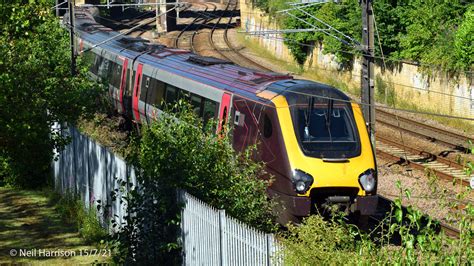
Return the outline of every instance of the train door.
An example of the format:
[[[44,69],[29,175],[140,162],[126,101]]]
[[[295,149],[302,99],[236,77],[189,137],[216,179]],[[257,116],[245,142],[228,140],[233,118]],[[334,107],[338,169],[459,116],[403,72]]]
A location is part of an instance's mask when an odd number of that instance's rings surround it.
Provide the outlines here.
[[[228,121],[229,113],[230,113],[230,109],[231,95],[228,93],[224,93],[222,97],[220,106],[219,117],[218,132],[219,132],[227,125]]]
[[[127,76],[128,58],[123,58],[122,57],[123,61],[120,86],[119,91],[119,103],[118,107],[119,113],[125,113],[124,96],[126,85]]]
[[[149,74],[143,74],[143,70],[142,72],[142,80],[140,86],[138,101],[138,109],[141,123],[148,123],[149,121],[147,120],[146,113],[146,107],[148,100],[149,102],[148,95],[150,90],[151,92],[151,78]]]
[[[132,108],[133,118],[136,122],[140,122],[139,102],[140,92],[142,77],[143,64],[139,63],[135,74],[135,78],[133,91],[132,98]]]
[[[132,96],[134,91],[134,87],[135,75],[136,72],[134,68],[134,64],[135,60],[131,60],[128,64],[126,75],[126,79],[125,84],[123,96],[123,104],[125,108],[125,112],[127,116],[128,117],[133,120],[133,119]]]
[[[256,119],[252,110],[256,109],[255,103],[238,97],[234,97],[233,102],[233,118],[231,121],[233,127],[232,136],[233,142],[233,146],[236,151],[243,151],[247,146],[255,144],[256,140],[257,132],[258,128]]]
[[[147,93],[145,110],[147,123],[151,123],[153,120],[157,121],[159,111],[158,108],[162,100],[164,95],[165,83],[158,81],[156,77],[159,70],[155,69],[151,78],[150,84]]]

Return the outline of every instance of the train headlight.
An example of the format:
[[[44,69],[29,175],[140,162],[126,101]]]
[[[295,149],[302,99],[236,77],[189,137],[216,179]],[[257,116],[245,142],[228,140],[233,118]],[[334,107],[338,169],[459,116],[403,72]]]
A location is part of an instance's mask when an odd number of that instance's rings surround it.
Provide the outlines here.
[[[306,193],[308,189],[309,189],[313,182],[313,177],[310,175],[300,170],[296,169],[294,170],[293,171],[293,175],[291,179],[295,190],[297,193],[302,194]]]
[[[374,170],[373,169],[369,169],[367,170],[359,176],[359,182],[364,190],[367,192],[372,192],[375,190],[376,184],[376,174]]]

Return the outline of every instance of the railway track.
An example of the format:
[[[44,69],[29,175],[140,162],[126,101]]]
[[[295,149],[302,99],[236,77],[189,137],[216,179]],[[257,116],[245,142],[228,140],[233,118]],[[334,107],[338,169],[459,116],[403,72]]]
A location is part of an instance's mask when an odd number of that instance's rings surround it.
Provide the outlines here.
[[[217,11],[217,5],[213,3],[195,3],[204,6],[204,10],[200,11],[194,11],[199,14],[197,17],[192,20],[192,22],[182,29],[178,34],[175,39],[174,43],[174,47],[177,48],[190,50],[194,52],[195,51],[194,46],[194,39],[196,35],[201,28],[203,24],[208,24],[213,18],[205,13],[211,11]],[[197,27],[191,31],[187,31],[193,27],[193,25]],[[201,22],[201,25],[197,26],[197,22]]]
[[[454,150],[465,153],[469,151],[468,142],[469,138],[472,142],[474,139],[460,134],[445,130],[401,116],[388,112],[380,108],[376,108],[376,118],[378,123],[394,129],[401,130],[410,134],[448,147]]]
[[[398,161],[402,164],[408,164],[414,168],[424,171],[427,168],[433,171],[437,176],[446,180],[459,182],[465,186],[469,186],[469,178],[464,171],[464,167],[458,163],[421,150],[398,143],[389,139],[377,136],[376,143],[377,151],[377,155],[390,160],[394,160]]]
[[[218,21],[211,30],[209,36],[209,42],[214,50],[224,59],[233,62],[242,66],[263,71],[273,72],[272,70],[250,59],[241,53],[233,46],[229,40],[228,36],[229,30],[232,25],[232,21],[235,17],[233,16],[234,12],[231,12],[232,14],[227,23],[224,29],[220,29],[216,27],[220,22],[223,17],[221,16]],[[229,2],[225,9],[228,11],[236,11],[238,6],[238,2],[233,3]]]

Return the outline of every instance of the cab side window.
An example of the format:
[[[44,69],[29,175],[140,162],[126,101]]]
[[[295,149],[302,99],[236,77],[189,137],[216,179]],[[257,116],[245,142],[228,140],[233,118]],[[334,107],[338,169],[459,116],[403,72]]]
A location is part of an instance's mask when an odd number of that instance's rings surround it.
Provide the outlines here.
[[[266,138],[270,138],[272,135],[273,128],[272,126],[272,122],[270,118],[266,113],[264,119],[263,132],[263,136]]]

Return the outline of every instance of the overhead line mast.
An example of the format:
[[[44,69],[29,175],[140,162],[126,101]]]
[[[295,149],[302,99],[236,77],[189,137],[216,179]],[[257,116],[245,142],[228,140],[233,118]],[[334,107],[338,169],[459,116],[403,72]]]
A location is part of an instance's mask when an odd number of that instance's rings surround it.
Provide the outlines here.
[[[368,125],[369,134],[371,138],[372,146],[375,147],[375,109],[374,86],[374,23],[372,5],[372,0],[360,0],[362,19],[362,41],[361,48],[363,55],[362,59],[361,92],[361,101],[364,105],[362,107],[364,117]]]
[[[69,13],[70,33],[70,37],[71,57],[71,75],[74,76],[76,75],[76,56],[74,34],[74,27],[75,29],[74,22],[74,11],[75,1],[73,0],[68,0],[69,9]]]

